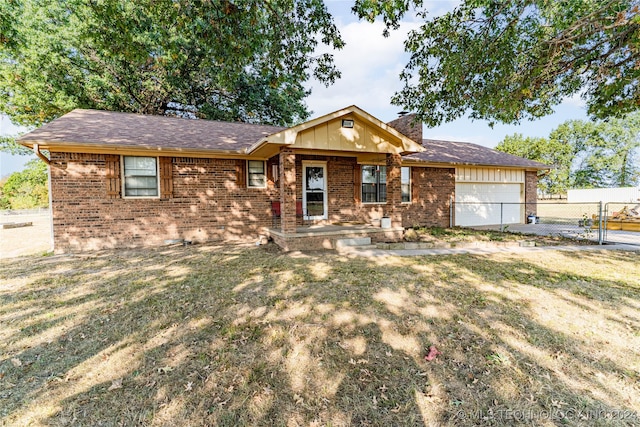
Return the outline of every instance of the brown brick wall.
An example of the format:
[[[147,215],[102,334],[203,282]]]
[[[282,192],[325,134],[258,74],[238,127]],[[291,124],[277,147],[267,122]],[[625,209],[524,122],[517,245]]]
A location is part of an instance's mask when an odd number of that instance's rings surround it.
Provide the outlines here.
[[[403,214],[402,217],[404,227],[422,226],[428,226],[449,227],[450,221],[450,202],[455,193],[455,168],[440,168],[427,167],[423,168],[412,168],[412,199],[411,203],[402,205]]]
[[[108,195],[107,154],[74,154],[53,152],[51,169],[53,206],[54,240],[57,253],[121,247],[157,246],[169,239],[187,239],[201,242],[224,239],[256,238],[265,228],[272,226],[271,200],[279,200],[280,183],[270,180],[266,189],[245,188],[242,161],[236,160],[171,157],[172,185],[172,197],[157,199],[125,199]],[[367,222],[391,213],[388,204],[362,204],[355,201],[355,192],[360,192],[353,171],[357,160],[353,157],[295,155],[296,176],[295,197],[302,201],[302,162],[308,160],[327,161],[329,223],[350,221]],[[414,190],[412,204],[401,204],[402,225],[406,227],[417,225],[449,226],[449,201],[454,189],[454,169],[442,168],[414,168],[412,175]],[[297,218],[298,224],[302,226],[302,218]]]
[[[51,156],[54,238],[56,252],[64,252],[117,247],[160,246],[166,239],[184,239],[200,241],[254,237],[265,227],[271,226],[270,200],[277,193],[272,184],[266,189],[243,188],[236,181],[238,160],[172,158],[173,182],[173,197],[165,199],[134,199],[108,198],[105,162],[105,154],[73,154],[52,152]]]
[[[532,214],[537,215],[537,188],[538,180],[536,171],[526,171],[525,174],[525,201],[526,205],[525,214],[527,215]]]
[[[329,223],[352,221],[369,223],[374,219],[378,219],[384,216],[392,215],[391,206],[385,203],[375,204],[364,204],[355,202],[355,192],[359,192],[360,188],[354,181],[354,174],[353,170],[356,165],[356,159],[352,157],[297,155],[296,159],[297,181],[299,183],[297,195],[298,200],[302,200],[302,161],[327,161]],[[414,167],[412,171],[413,198],[411,203],[401,204],[399,210],[402,216],[402,226],[411,227],[415,225],[449,227],[449,204],[455,190],[455,168]],[[298,224],[303,225],[300,218]]]
[[[392,121],[387,124],[419,144],[422,144],[422,139],[423,134],[422,129],[422,123],[418,121],[414,122],[417,115],[413,113],[411,114],[407,114]]]

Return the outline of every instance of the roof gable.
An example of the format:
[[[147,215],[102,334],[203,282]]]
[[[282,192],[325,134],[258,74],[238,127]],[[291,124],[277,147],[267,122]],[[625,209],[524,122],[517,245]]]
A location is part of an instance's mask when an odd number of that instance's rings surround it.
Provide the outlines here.
[[[351,106],[267,136],[249,149],[249,153],[274,153],[282,146],[288,146],[299,149],[312,149],[330,151],[340,151],[366,153],[389,153],[404,154],[423,151],[423,147],[395,129],[369,114],[356,106]],[[353,121],[353,128],[343,126],[343,120]]]

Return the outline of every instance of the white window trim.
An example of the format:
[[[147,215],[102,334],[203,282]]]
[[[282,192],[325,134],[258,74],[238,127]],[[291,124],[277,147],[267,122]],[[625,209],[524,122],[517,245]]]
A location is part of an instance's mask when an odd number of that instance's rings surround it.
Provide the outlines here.
[[[120,155],[121,173],[121,194],[123,199],[161,199],[160,178],[160,173],[159,156],[152,156]],[[124,158],[126,157],[148,157],[156,159],[156,180],[157,196],[126,196],[125,179],[125,173]]]
[[[360,191],[360,196],[361,204],[370,206],[373,205],[387,205],[387,201],[382,202],[378,201],[374,202],[367,202],[363,201],[364,197],[363,196],[363,185],[364,183],[362,177],[362,168],[366,166],[378,166],[376,167],[384,166],[386,169],[387,165],[385,164],[378,164],[368,163],[364,164],[365,163],[361,164]],[[386,186],[386,181],[385,184]]]
[[[246,163],[246,187],[249,188],[262,189],[267,188],[267,166],[266,161],[262,160],[247,160]],[[262,162],[263,163],[264,185],[260,186],[258,186],[250,185],[250,181],[249,164],[250,161],[258,162]]]
[[[328,219],[329,212],[328,205],[328,194],[329,190],[328,188],[329,184],[328,175],[327,161],[320,161],[302,160],[302,193],[303,215],[304,220],[324,220]],[[324,215],[320,216],[311,216],[307,215],[306,206],[306,185],[305,168],[307,167],[321,167],[325,170],[323,171],[324,179],[324,198],[323,203]]]
[[[408,168],[409,170],[409,200],[407,201],[402,201],[401,204],[411,204],[413,200],[412,199],[412,189],[413,185],[412,180],[412,167],[410,166],[401,166],[401,171],[403,167],[404,168]],[[401,190],[402,188],[402,173],[401,176]],[[401,198],[402,196],[402,191],[401,193]]]

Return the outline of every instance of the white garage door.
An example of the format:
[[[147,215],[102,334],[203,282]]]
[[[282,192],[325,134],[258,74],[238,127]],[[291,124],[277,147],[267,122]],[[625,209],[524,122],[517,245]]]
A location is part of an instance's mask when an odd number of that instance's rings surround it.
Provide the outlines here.
[[[459,226],[471,226],[484,225],[521,223],[524,219],[522,200],[522,184],[510,183],[457,183],[455,189],[455,224]]]

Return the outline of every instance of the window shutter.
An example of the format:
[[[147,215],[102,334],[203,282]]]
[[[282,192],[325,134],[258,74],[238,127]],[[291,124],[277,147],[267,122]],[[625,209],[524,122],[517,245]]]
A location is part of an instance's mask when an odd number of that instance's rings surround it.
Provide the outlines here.
[[[353,171],[354,175],[354,202],[358,205],[361,201],[361,176],[362,178],[361,166],[358,164],[356,164]]]
[[[160,182],[160,198],[173,198],[173,163],[171,157],[160,157],[159,160]]]
[[[107,194],[107,198],[114,199],[121,197],[121,185],[120,162],[120,155],[105,155],[106,181]]]
[[[266,172],[267,176],[267,180],[274,184],[278,183],[279,175],[278,177],[279,167],[278,162],[272,159],[268,161],[266,166],[267,168]]]
[[[240,188],[246,188],[246,163],[248,163],[244,160],[237,160],[236,167],[236,183],[239,189]]]
[[[411,183],[411,202],[417,202],[419,198],[419,187],[418,189],[419,172],[421,168],[413,167],[411,167],[411,177],[410,175]]]

